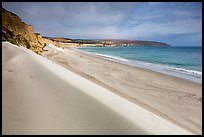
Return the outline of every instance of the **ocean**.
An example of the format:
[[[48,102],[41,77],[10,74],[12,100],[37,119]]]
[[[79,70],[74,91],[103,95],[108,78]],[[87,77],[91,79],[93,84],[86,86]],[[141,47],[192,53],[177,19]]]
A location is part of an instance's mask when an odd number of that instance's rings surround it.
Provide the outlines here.
[[[202,47],[190,47],[168,46],[131,46],[123,47],[125,46],[121,46],[119,47],[81,47],[77,48],[77,50],[100,56],[106,59],[114,61],[133,66],[138,67],[144,68],[174,76],[180,77],[193,81],[197,82],[202,83]]]

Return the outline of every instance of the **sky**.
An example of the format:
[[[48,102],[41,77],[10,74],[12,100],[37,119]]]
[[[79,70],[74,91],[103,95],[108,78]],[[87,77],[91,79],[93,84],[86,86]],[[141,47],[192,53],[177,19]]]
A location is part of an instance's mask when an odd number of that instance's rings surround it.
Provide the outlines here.
[[[119,39],[142,40],[146,40],[164,42],[174,46],[202,46],[202,2],[75,2],[77,3],[71,2],[2,2],[2,7],[20,16],[24,22],[33,26],[36,33],[39,33],[44,36],[55,37],[61,37],[77,39]]]

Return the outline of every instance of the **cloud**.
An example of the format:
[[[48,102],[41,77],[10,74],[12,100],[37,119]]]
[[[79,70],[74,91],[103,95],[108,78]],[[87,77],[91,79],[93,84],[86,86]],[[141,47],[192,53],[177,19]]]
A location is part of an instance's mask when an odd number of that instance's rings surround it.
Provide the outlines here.
[[[181,20],[171,21],[163,23],[147,22],[146,22],[134,27],[132,30],[135,34],[142,35],[147,37],[163,35],[178,34],[198,33],[202,31],[202,20],[200,19],[188,19],[186,20]]]
[[[84,38],[111,38],[134,39],[152,39],[168,35],[173,35],[180,34],[178,35],[193,33],[197,34],[201,34],[202,26],[202,3],[180,2],[118,2],[76,2],[41,2],[43,3],[35,2],[3,2],[2,4],[6,9],[10,10],[20,16],[23,20],[25,22],[34,26],[35,30],[43,35],[50,36],[59,36],[71,38],[75,38],[79,37]]]

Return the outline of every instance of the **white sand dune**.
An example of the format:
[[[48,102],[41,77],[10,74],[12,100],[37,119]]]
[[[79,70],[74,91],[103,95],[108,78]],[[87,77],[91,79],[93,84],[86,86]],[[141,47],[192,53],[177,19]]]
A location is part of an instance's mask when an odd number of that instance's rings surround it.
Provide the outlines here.
[[[2,118],[2,134],[193,134],[166,120],[119,96],[96,84],[42,57],[26,49],[17,47],[8,43],[2,42],[3,46],[2,45],[3,54],[2,58],[3,90],[2,96],[3,101]]]

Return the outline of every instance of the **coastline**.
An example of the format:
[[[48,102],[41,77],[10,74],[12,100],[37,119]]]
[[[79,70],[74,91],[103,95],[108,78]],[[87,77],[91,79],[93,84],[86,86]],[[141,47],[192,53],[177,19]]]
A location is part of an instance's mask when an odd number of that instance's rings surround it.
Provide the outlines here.
[[[162,64],[158,64],[141,61],[131,60],[117,56],[102,54],[91,52],[80,50],[82,48],[74,47],[73,46],[72,50],[76,50],[76,51],[92,55],[93,56],[94,56],[106,59],[112,61],[127,65],[132,66],[138,68],[142,68],[150,70],[164,74],[181,78],[194,82],[196,82],[202,84],[202,72],[195,70],[188,70],[183,68],[179,68]],[[86,48],[85,46],[84,48]]]
[[[202,135],[202,33],[202,2],[184,2],[180,3],[172,2],[129,2],[79,3],[75,2],[67,3],[58,2],[54,3],[22,3],[2,2],[2,135]]]
[[[56,63],[90,80],[95,83],[100,85],[106,88],[124,98],[147,109],[164,118],[169,120],[182,127],[196,134],[201,134],[202,132],[202,84],[183,79],[149,70],[148,69],[138,68],[101,58],[96,56],[73,50],[70,48],[65,48],[63,53],[45,52],[43,56]],[[177,112],[181,112],[178,115]]]
[[[3,64],[3,110],[2,117],[3,121],[2,126],[3,134],[201,134],[199,129],[195,129],[188,131],[165,119],[149,111],[149,108],[131,101],[128,101],[125,95],[118,92],[110,92],[114,91],[113,87],[111,91],[99,81],[93,77],[87,75],[82,77],[82,73],[72,65],[85,65],[83,60],[89,61],[87,63],[98,64],[101,68],[104,64],[103,59],[97,58],[96,59],[90,56],[70,50],[56,51],[48,51],[44,56],[50,60],[48,60],[24,48],[8,46],[2,46],[3,52],[3,56],[2,60]],[[94,74],[101,74],[96,72],[95,68],[90,66],[85,70],[84,68],[84,74],[89,69]],[[114,68],[117,63],[109,62],[105,60],[106,65],[112,64]],[[108,75],[112,75],[109,71],[103,71]],[[199,92],[195,92],[196,97],[200,95]],[[66,58],[69,54],[73,58]],[[131,84],[131,75],[128,80]],[[127,65],[119,64],[123,66],[127,68]],[[145,96],[147,93],[140,93]],[[200,109],[200,104],[196,107]],[[125,69],[129,71],[130,67]],[[148,99],[154,99],[154,96]],[[195,101],[190,99],[191,103]],[[200,115],[199,109],[196,109]],[[116,67],[114,71],[118,71]],[[112,80],[117,83],[114,79],[109,79]],[[79,58],[81,61],[77,62]],[[128,89],[130,87],[124,87]],[[160,108],[161,110],[166,108]],[[107,76],[105,79],[108,80]],[[74,74],[76,73],[81,75]]]

